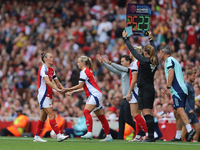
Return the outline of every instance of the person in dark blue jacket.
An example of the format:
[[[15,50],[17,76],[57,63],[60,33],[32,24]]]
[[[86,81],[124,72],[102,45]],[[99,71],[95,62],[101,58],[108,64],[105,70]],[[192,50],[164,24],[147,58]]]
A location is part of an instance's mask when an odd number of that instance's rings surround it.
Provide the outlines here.
[[[186,99],[185,110],[185,111],[188,116],[190,122],[193,126],[196,131],[196,133],[193,138],[193,142],[198,142],[200,126],[198,118],[196,113],[195,112],[195,92],[192,84],[194,83],[196,76],[196,71],[194,70],[188,70],[187,75],[187,79],[186,83],[185,83],[188,90],[188,94]],[[187,133],[185,126],[182,127],[182,132],[181,139],[184,140],[185,136]]]

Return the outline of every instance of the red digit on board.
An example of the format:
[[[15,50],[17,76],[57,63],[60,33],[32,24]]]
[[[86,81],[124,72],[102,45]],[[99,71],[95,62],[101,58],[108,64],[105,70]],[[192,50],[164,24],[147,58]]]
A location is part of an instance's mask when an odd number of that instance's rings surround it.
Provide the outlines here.
[[[127,27],[128,27],[130,23],[131,26],[132,20],[132,16],[127,16],[129,20],[130,18],[130,21],[127,21],[126,26]]]
[[[136,26],[133,26],[133,30],[137,30],[137,22],[134,21],[135,17],[137,20],[137,16],[133,16],[132,19],[132,24]]]

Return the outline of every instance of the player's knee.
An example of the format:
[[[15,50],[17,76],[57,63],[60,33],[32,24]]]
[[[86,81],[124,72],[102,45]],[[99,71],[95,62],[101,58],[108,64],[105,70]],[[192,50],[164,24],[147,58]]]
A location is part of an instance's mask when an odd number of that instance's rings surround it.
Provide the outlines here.
[[[43,114],[45,115],[41,115],[40,117],[40,121],[45,122],[46,118],[47,120],[47,115]]]
[[[49,119],[55,119],[55,115],[54,112],[49,114],[48,113]]]
[[[181,114],[185,113],[185,111],[183,107],[179,107],[181,108],[177,108],[177,114],[179,115],[183,115]]]
[[[196,126],[195,125],[196,129],[195,128],[196,132],[200,133],[200,124],[198,122]]]
[[[134,117],[136,116],[134,112],[131,112],[131,116]]]
[[[135,110],[133,110],[132,112],[131,110],[131,115],[132,117],[136,117],[139,113]]]

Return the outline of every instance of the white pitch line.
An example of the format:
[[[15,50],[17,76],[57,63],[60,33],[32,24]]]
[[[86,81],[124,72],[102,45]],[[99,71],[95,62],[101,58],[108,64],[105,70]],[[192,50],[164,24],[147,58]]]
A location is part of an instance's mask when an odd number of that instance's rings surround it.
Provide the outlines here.
[[[196,146],[200,146],[200,144],[196,143],[192,143],[192,144],[188,142],[177,142],[179,143],[175,142],[177,143],[173,142],[169,142],[165,141],[167,142],[157,142],[147,143],[147,144],[159,144],[166,145],[166,144],[169,145],[167,144],[176,145],[185,145],[192,146],[192,145]],[[29,136],[29,138],[23,137],[25,138],[11,137],[7,138],[9,137],[1,137],[0,135],[0,139],[4,139],[19,140],[27,140],[32,141],[33,139],[34,138],[30,138]],[[132,144],[146,144],[141,142],[130,142],[126,141],[128,142],[115,140],[114,139],[113,143],[117,143]],[[65,141],[80,142],[78,141],[83,142],[92,142],[92,140],[83,140],[85,139],[81,140],[77,140],[69,139]],[[55,140],[56,142],[56,138],[48,138],[47,142],[48,141],[53,141]],[[96,139],[94,142],[98,142]],[[46,137],[45,139],[47,139]],[[103,143],[102,141],[101,143]]]
[[[19,138],[15,137],[17,138],[14,137],[10,138],[0,137],[0,139],[5,139],[18,140],[34,140],[30,138]]]
[[[164,143],[160,142],[157,142],[153,143],[152,141],[152,144],[158,144],[169,145],[167,144],[176,145],[188,145],[193,146],[191,145],[200,146],[200,144],[195,144],[197,143],[192,144],[185,142],[176,143],[172,142],[164,142],[166,143],[162,142]],[[142,142],[141,144],[143,144]]]
[[[188,142],[182,142],[176,143],[178,142],[174,143],[176,142],[169,142],[165,141],[167,142],[150,142],[146,143],[138,142],[127,142],[127,143],[131,144],[130,143],[134,144],[138,143],[136,144],[156,144],[169,145],[167,144],[176,145],[188,145],[192,146],[190,145],[200,146],[200,144],[191,142],[190,143]],[[112,141],[115,143],[125,143],[126,145],[126,142],[121,141]]]

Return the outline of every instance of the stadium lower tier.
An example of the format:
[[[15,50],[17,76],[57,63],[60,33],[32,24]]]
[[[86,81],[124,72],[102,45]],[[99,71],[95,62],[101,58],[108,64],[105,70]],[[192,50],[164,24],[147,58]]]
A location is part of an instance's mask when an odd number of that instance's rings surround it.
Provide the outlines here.
[[[163,137],[160,139],[163,139],[167,141],[170,140],[174,138],[176,133],[176,123],[170,123],[166,122],[163,126],[163,123],[159,123],[159,127],[162,133]],[[36,129],[37,121],[30,121],[25,130],[25,133],[32,133],[34,136]],[[97,137],[101,129],[101,125],[99,121],[94,121],[93,126],[93,135]],[[13,123],[13,121],[0,121],[0,130],[7,127]],[[116,121],[109,121],[110,128],[115,129],[117,129],[118,125],[118,122]],[[71,122],[70,121],[66,121],[65,126],[65,128],[71,128],[72,126]]]

